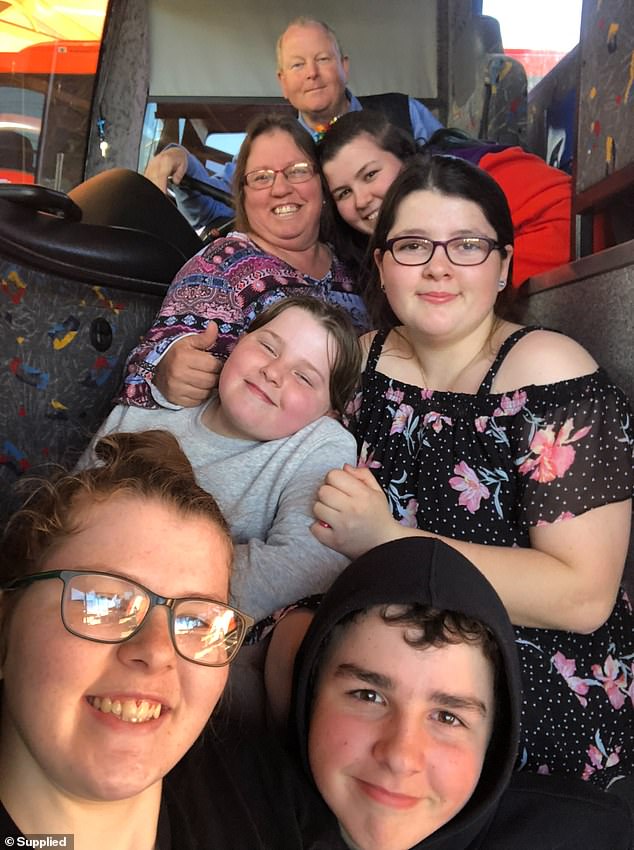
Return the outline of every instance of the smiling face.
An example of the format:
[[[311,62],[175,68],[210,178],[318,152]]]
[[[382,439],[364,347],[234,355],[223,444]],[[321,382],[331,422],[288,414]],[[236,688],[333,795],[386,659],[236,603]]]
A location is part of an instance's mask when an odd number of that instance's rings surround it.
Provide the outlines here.
[[[244,186],[244,203],[252,235],[264,248],[295,250],[312,247],[318,240],[322,200],[321,182],[317,173],[305,182],[292,184],[282,173],[277,173],[273,185],[265,189],[255,189],[249,186]],[[259,135],[253,142],[246,164],[245,173],[261,169],[271,169],[279,171],[293,164],[307,161],[306,153],[299,148],[289,134],[281,129]]]
[[[383,150],[369,134],[363,133],[340,149],[333,159],[323,164],[323,169],[329,188],[341,217],[353,228],[368,235],[373,232],[379,209],[387,191],[403,167],[403,163],[391,152]]]
[[[176,654],[169,633],[167,609],[154,607],[139,632],[124,644],[99,644],[71,635],[63,626],[59,608],[63,585],[58,578],[33,583],[22,592],[11,614],[3,672],[2,737],[2,785],[16,775],[37,787],[55,786],[65,794],[88,800],[122,800],[149,790],[180,760],[202,730],[226,683],[227,668],[207,668],[187,661]],[[120,495],[77,509],[81,529],[54,549],[41,571],[58,569],[110,571],[130,578],[167,597],[200,596],[227,601],[230,553],[225,534],[208,518],[189,516],[157,500]],[[129,722],[143,699],[152,707],[161,706],[158,718]],[[122,718],[103,708],[104,699],[122,703]]]
[[[272,440],[289,436],[320,417],[331,413],[329,384],[334,342],[329,333],[317,319],[298,307],[289,307],[266,324],[241,338],[222,370],[219,381],[219,406],[207,408],[204,422],[215,432],[225,436],[254,440]]]
[[[468,802],[478,782],[491,733],[494,711],[493,668],[478,645],[462,643],[423,648],[409,646],[404,639],[407,627],[386,624],[375,609],[347,626],[323,663],[319,677],[309,730],[309,759],[316,786],[354,844],[362,850],[407,850],[451,820]]]
[[[499,250],[494,250],[480,266],[457,266],[450,262],[444,249],[438,246],[428,262],[419,266],[398,265],[389,252],[374,252],[386,298],[401,324],[407,327],[411,335],[449,341],[462,339],[492,323],[494,305],[499,291],[498,280],[506,280],[513,247],[506,245],[507,255],[503,260]],[[477,203],[459,197],[446,195],[434,190],[417,190],[406,196],[399,205],[388,239],[401,236],[424,237],[431,240],[447,240],[455,237],[478,236],[497,240],[496,232]]]
[[[338,47],[331,36],[319,24],[291,25],[284,34],[281,42],[280,63],[278,78],[283,95],[313,128],[316,123],[326,123],[335,117],[347,111],[348,105],[345,90],[348,74],[348,58],[340,56]]]

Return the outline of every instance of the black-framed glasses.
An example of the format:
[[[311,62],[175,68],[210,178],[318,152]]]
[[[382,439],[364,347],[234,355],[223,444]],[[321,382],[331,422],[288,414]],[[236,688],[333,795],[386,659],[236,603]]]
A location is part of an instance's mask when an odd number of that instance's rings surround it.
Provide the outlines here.
[[[297,184],[306,182],[312,178],[315,174],[315,167],[312,163],[306,162],[298,162],[289,165],[282,169],[260,169],[248,172],[244,178],[244,182],[251,188],[258,190],[271,188],[274,183],[276,175],[281,173],[290,184]]]
[[[408,266],[415,266],[422,265],[430,261],[437,247],[442,246],[448,259],[452,264],[460,266],[476,266],[485,262],[493,250],[501,249],[501,244],[491,238],[474,236],[456,237],[445,241],[428,239],[423,237],[402,236],[388,240],[385,244],[382,253],[389,252],[398,264]]]
[[[8,583],[1,589],[10,591],[38,581],[59,578],[64,584],[61,600],[61,618],[65,629],[77,637],[100,643],[115,644],[127,641],[139,631],[150,611],[160,605],[167,607],[171,638],[176,652],[186,660],[205,666],[220,667],[229,664],[237,654],[247,631],[254,623],[253,618],[221,602],[203,597],[181,598],[168,598],[155,593],[139,583],[115,574],[73,570],[53,570],[21,577]]]

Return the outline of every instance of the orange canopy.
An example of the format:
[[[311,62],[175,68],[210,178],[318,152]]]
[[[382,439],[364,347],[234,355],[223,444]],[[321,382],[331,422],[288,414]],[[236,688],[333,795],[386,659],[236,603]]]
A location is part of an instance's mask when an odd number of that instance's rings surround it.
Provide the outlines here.
[[[0,71],[4,73],[45,73],[54,70],[58,73],[94,73],[108,0],[3,0],[0,4]]]

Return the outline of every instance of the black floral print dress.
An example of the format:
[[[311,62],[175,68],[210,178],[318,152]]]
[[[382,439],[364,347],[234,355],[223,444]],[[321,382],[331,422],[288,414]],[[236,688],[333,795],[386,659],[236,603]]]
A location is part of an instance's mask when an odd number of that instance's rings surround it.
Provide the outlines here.
[[[476,395],[430,391],[394,380],[375,370],[387,333],[378,332],[373,341],[350,426],[358,441],[359,464],[370,468],[386,494],[395,518],[405,525],[467,542],[501,546],[530,546],[529,527],[564,521],[598,506],[631,498],[633,482],[632,452],[634,441],[632,414],[626,398],[601,369],[590,375],[545,386],[530,386],[505,394],[491,394],[492,381],[506,354],[521,337],[535,328],[523,328],[506,339]],[[522,664],[524,700],[519,766],[534,772],[574,774],[606,787],[617,778],[634,773],[634,618],[628,597],[622,589],[608,622],[591,635],[517,626],[517,642]],[[597,582],[601,582],[601,565],[597,563]]]

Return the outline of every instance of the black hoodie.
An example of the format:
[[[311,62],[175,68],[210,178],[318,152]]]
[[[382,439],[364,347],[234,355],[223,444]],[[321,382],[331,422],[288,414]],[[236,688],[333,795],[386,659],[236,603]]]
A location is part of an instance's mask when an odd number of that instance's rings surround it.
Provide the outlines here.
[[[512,773],[518,745],[521,697],[519,665],[515,644],[515,634],[503,605],[490,584],[468,560],[446,544],[430,538],[410,538],[389,543],[367,552],[342,573],[324,598],[302,644],[296,661],[291,716],[292,734],[303,768],[310,777],[307,743],[316,667],[332,629],[348,614],[384,604],[419,604],[462,613],[487,625],[497,639],[502,659],[498,680],[495,723],[480,780],[470,800],[454,818],[410,850],[547,850],[627,850],[631,845],[631,821],[622,801],[579,780]],[[323,823],[322,835],[306,836],[305,849],[345,848],[336,825]]]

